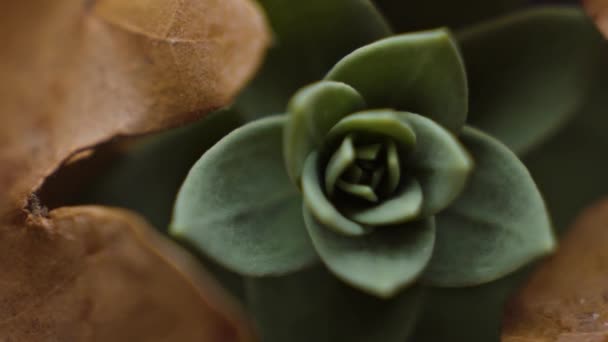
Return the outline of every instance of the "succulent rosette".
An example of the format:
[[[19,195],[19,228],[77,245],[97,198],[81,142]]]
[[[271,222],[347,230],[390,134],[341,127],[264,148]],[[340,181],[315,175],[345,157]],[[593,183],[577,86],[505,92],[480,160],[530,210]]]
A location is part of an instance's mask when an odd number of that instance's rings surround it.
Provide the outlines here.
[[[190,172],[177,199],[172,226],[173,234],[189,242],[221,265],[241,275],[258,277],[284,275],[320,261],[337,277],[354,288],[379,297],[391,297],[417,282],[432,286],[455,287],[476,285],[497,279],[550,252],[555,245],[549,218],[542,198],[528,171],[513,153],[499,141],[467,124],[468,94],[466,72],[458,49],[448,29],[437,29],[393,36],[357,49],[338,62],[323,80],[299,90],[290,100],[286,115],[274,116],[252,122],[232,132],[204,154]]]

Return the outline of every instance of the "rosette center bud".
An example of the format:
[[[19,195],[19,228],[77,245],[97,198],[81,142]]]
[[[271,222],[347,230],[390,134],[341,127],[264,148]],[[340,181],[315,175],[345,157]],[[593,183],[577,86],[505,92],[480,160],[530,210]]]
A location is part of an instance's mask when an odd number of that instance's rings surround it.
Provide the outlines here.
[[[304,193],[313,211],[330,226],[340,231],[368,232],[372,227],[393,225],[415,219],[422,205],[422,193],[421,188],[413,173],[409,174],[409,158],[413,152],[416,144],[416,134],[400,112],[380,109],[354,113],[346,116],[337,122],[328,132],[320,149],[314,169],[309,170],[316,176],[305,177]],[[329,215],[328,206],[335,208],[347,220],[337,219],[336,213]],[[358,228],[350,227],[354,223]],[[339,224],[347,221],[351,223]]]
[[[378,202],[392,195],[398,187],[402,172],[396,143],[392,139],[379,136],[365,136],[360,134],[352,133],[344,137],[339,147],[331,156],[324,172],[325,190],[329,197],[336,200],[360,202],[361,205]]]

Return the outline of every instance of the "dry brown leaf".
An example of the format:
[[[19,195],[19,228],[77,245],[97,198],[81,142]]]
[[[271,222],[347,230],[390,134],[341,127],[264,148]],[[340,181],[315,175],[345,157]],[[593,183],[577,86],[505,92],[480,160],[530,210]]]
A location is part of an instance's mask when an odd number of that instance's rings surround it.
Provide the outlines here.
[[[251,335],[238,310],[211,282],[184,265],[184,258],[169,250],[165,242],[137,217],[122,210],[91,207],[61,208],[48,213],[33,195],[51,173],[77,152],[116,137],[153,131],[191,120],[230,101],[258,67],[268,42],[268,33],[262,13],[251,0],[26,0],[5,2],[0,13],[0,206],[0,341],[7,341],[248,341]]]
[[[595,21],[600,30],[607,39],[608,37],[608,0],[582,0],[586,9],[589,14]]]
[[[512,301],[507,310],[503,330],[503,342],[608,342],[608,199],[584,212],[576,221],[561,243],[558,253],[542,264]]]

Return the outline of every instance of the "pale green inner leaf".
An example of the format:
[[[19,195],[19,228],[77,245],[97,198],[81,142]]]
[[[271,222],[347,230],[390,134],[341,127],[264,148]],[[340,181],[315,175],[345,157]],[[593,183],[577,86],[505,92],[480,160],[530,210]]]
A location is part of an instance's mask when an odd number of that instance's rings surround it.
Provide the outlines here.
[[[302,174],[302,193],[304,198],[304,202],[316,219],[323,223],[324,226],[340,234],[354,236],[366,234],[370,232],[370,228],[361,225],[348,219],[342,215],[326,197],[320,184],[319,169],[319,158],[317,152],[312,152],[307,159]]]
[[[368,145],[357,147],[356,150],[356,158],[358,159],[369,160],[371,161],[376,160],[381,150],[382,146],[381,144],[370,144],[372,145]]]
[[[307,86],[296,93],[290,101],[287,112],[287,120],[284,131],[283,153],[285,161],[285,166],[290,177],[299,188],[300,185],[300,177],[306,157],[314,150],[318,148],[324,140],[326,134],[339,120],[349,114],[365,108],[364,99],[352,88],[344,83],[324,81]]]
[[[392,140],[389,140],[386,145],[387,145],[386,164],[387,165],[388,181],[384,184],[387,184],[383,192],[387,194],[392,194],[397,188],[399,184],[402,172],[399,160],[399,157],[396,145]]]
[[[341,179],[337,181],[337,186],[342,190],[350,194],[370,202],[378,202],[378,197],[375,193],[373,188],[371,186],[362,184],[354,184],[346,182]]]
[[[329,196],[333,195],[335,187],[336,181],[355,160],[355,151],[354,151],[352,135],[348,135],[342,142],[342,143],[336,152],[334,152],[327,165],[325,173],[325,189]]]
[[[350,133],[354,132],[363,135],[369,134],[381,136],[388,139],[389,138],[398,143],[401,149],[408,150],[413,149],[416,144],[416,136],[413,130],[407,122],[401,119],[397,113],[391,110],[374,110],[351,114],[338,122],[328,133],[326,145],[330,147],[338,145],[343,137]]]
[[[405,112],[399,112],[401,119],[409,123],[415,132],[417,139],[417,143],[413,153],[409,155],[408,168],[414,173],[422,188],[424,200],[420,216],[432,215],[446,208],[463,190],[474,163],[466,150],[453,134],[433,121],[423,116]]]
[[[386,199],[374,207],[364,209],[354,210],[347,212],[347,216],[353,220],[364,225],[378,226],[385,225],[393,225],[406,222],[411,220],[418,216],[423,202],[422,190],[419,183],[415,180],[411,179],[398,194],[393,197]]]

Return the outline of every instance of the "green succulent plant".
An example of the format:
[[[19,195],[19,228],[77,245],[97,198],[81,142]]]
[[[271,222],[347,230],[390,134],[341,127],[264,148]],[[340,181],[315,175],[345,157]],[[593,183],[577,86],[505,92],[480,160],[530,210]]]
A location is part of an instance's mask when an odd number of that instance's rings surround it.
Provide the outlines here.
[[[420,279],[426,284],[438,286],[469,286],[492,281],[551,251],[555,243],[543,200],[526,168],[502,143],[474,128],[464,125],[467,112],[467,85],[464,67],[455,43],[448,30],[440,29],[390,37],[360,48],[339,61],[329,72],[325,80],[302,89],[291,99],[285,116],[272,117],[247,124],[221,140],[195,164],[178,195],[171,232],[174,236],[187,241],[230,270],[246,276],[267,276],[294,272],[319,258],[335,275],[354,287],[380,297],[389,297]]]
[[[194,248],[251,313],[265,342],[326,341],[426,341],[498,341],[503,300],[523,273],[513,271],[552,250],[554,242],[543,202],[529,173],[518,158],[524,158],[541,185],[550,185],[549,207],[565,208],[557,216],[570,218],[574,211],[570,203],[580,202],[602,188],[575,185],[560,175],[580,175],[580,166],[564,162],[563,151],[588,163],[589,146],[595,146],[578,126],[567,124],[585,102],[600,40],[591,23],[578,8],[542,7],[478,22],[482,19],[524,7],[521,0],[444,2],[375,1],[390,20],[390,24],[369,0],[314,0],[303,2],[260,0],[275,31],[275,45],[261,71],[231,109],[191,127],[171,133],[137,151],[98,190],[115,198],[101,202],[138,209],[160,227],[166,227],[175,190],[164,189],[167,181],[178,184],[193,160],[212,145],[191,170],[176,201],[170,233]],[[543,143],[561,130],[559,142],[546,154]]]

